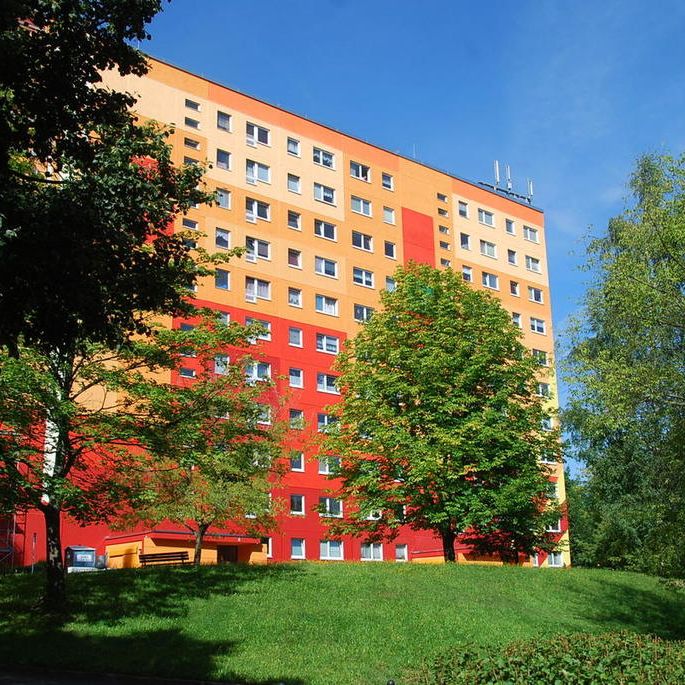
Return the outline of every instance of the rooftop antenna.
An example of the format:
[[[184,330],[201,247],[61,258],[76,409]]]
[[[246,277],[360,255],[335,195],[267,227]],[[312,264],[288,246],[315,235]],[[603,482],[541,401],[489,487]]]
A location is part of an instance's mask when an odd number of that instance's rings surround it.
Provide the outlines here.
[[[500,177],[499,162],[498,160],[494,160],[494,168],[495,186],[496,189],[499,186],[500,182]]]
[[[510,165],[506,164],[506,174],[507,184],[506,182],[507,191],[510,192],[512,191],[513,183],[512,185],[511,172]]]
[[[528,179],[527,182],[527,188],[528,200],[529,204],[531,204],[534,193],[534,188],[532,179]]]

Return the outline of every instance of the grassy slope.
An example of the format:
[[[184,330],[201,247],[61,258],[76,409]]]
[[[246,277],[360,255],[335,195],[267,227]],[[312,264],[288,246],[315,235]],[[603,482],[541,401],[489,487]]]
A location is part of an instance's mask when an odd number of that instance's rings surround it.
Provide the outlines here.
[[[458,642],[494,643],[576,630],[600,631],[622,628],[673,638],[685,638],[685,597],[666,590],[655,579],[635,574],[575,569],[560,571],[514,568],[424,566],[395,564],[299,564],[257,568],[229,566],[200,569],[164,568],[69,576],[69,589],[74,608],[72,619],[57,627],[47,625],[29,608],[38,596],[40,577],[0,576],[0,664],[59,665],[66,668],[234,680],[245,683],[277,683],[317,685],[383,684],[391,677],[402,683],[401,673],[422,659]]]

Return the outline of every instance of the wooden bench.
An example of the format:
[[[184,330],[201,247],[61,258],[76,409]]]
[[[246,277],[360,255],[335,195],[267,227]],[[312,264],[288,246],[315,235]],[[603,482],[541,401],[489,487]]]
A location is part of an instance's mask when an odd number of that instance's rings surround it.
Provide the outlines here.
[[[142,566],[161,564],[184,564],[189,561],[189,557],[188,552],[184,550],[185,551],[139,554],[139,559]]]

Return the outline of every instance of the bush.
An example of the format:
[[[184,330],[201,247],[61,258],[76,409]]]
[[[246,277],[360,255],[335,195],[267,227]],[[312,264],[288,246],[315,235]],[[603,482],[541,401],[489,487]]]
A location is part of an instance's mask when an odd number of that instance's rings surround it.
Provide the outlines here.
[[[608,683],[613,684],[648,685],[685,684],[685,641],[667,641],[654,637],[625,632],[594,634],[581,633],[531,641],[513,643],[503,648],[488,648],[468,647],[455,650],[424,666],[409,678],[411,685],[478,685],[507,683],[513,685],[553,685],[569,683],[576,685]]]

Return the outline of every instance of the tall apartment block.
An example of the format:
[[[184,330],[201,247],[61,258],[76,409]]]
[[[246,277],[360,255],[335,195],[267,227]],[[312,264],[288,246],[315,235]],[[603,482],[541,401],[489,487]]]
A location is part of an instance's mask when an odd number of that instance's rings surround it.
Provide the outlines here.
[[[395,268],[411,260],[462,273],[464,280],[497,296],[522,331],[524,343],[540,357],[540,390],[554,406],[555,377],[552,365],[553,339],[543,213],[518,197],[455,177],[159,61],[151,60],[150,72],[143,78],[106,75],[109,86],[136,94],[138,115],[173,127],[174,162],[209,161],[206,185],[217,193],[216,205],[195,207],[177,221],[177,229],[198,230],[198,243],[212,252],[244,245],[246,253],[198,284],[195,301],[237,322],[260,321],[268,331],[260,347],[262,356],[253,373],[273,378],[288,397],[288,412],[293,425],[305,424],[301,445],[295,437],[288,471],[277,493],[289,504],[280,526],[263,546],[270,559],[428,561],[442,559],[441,543],[430,534],[406,530],[394,542],[370,544],[358,539],[328,540],[321,506],[334,517],[344,505],[328,496],[330,464],[306,446],[305,435],[327,424],[325,406],[337,401],[332,364],[338,351],[379,305],[379,291],[392,287]],[[107,544],[112,557],[140,549],[141,536],[120,537],[98,527],[86,536],[68,526],[66,544]],[[224,539],[208,537],[207,561],[245,559],[244,550],[260,542],[227,535]],[[185,543],[170,530],[147,532],[147,544],[160,549]],[[550,462],[549,467],[560,503],[566,501],[562,465]],[[530,560],[542,566],[563,566],[571,561],[565,551]],[[568,535],[565,515],[551,532],[564,542]],[[465,549],[459,549],[460,561],[478,560]],[[192,375],[192,369],[180,369],[180,375]]]

